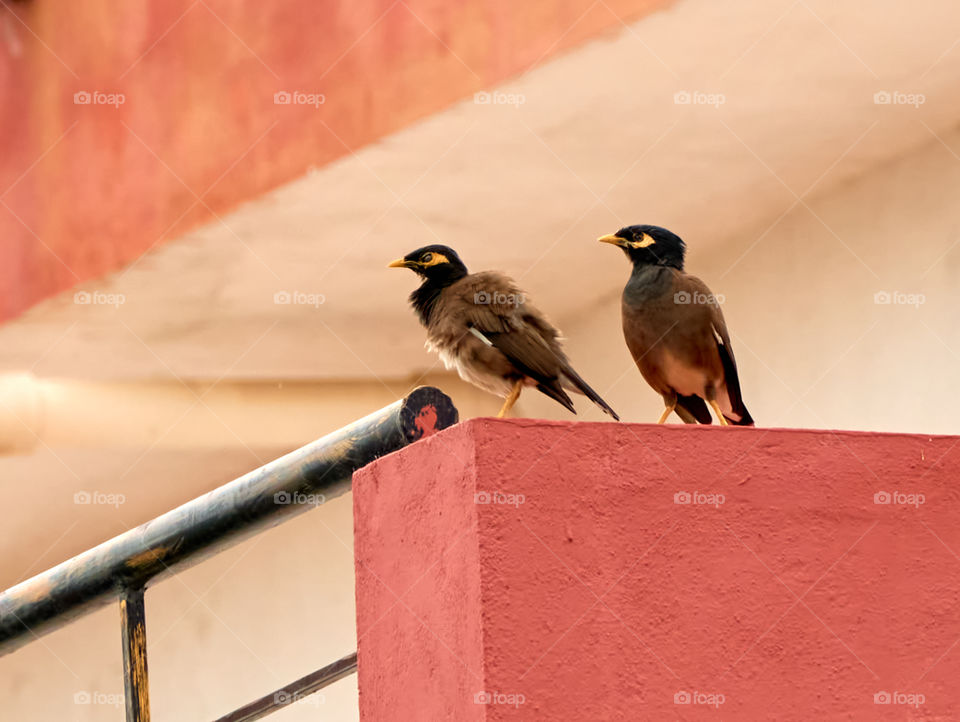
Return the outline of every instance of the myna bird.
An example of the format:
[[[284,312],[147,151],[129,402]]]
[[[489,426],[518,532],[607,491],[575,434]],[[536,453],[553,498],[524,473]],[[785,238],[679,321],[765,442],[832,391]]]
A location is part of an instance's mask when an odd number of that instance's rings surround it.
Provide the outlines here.
[[[753,426],[754,422],[743,402],[736,364],[724,318],[716,298],[701,280],[684,272],[685,244],[679,236],[659,226],[634,225],[597,239],[623,248],[634,267],[622,295],[622,322],[626,343],[643,377],[663,398],[666,407],[658,422],[662,425],[674,410],[685,423],[711,424],[712,420],[707,404],[712,407],[721,425]]]
[[[536,308],[527,302],[526,295],[511,279],[497,272],[470,273],[455,251],[443,245],[428,245],[392,262],[389,267],[412,269],[423,279],[423,284],[410,295],[409,300],[427,331],[427,349],[437,351],[448,369],[455,368],[464,380],[506,399],[498,415],[505,417],[519,397],[524,386],[533,386],[574,413],[575,408],[566,390],[585,395],[614,419],[620,419],[606,402],[574,371],[561,347],[559,333]]]

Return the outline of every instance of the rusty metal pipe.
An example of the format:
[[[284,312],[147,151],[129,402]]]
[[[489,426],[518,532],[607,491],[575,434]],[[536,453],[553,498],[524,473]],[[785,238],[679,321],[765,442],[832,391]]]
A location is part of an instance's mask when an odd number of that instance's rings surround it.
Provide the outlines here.
[[[150,722],[148,671],[145,617],[144,588],[124,589],[120,599],[122,644],[124,679],[124,696],[127,722]]]
[[[116,599],[127,589],[147,586],[156,580],[194,564],[265,529],[349,491],[353,471],[428,434],[456,423],[459,415],[450,398],[434,387],[419,387],[403,399],[83,553],[5,591],[0,597],[0,657]]]

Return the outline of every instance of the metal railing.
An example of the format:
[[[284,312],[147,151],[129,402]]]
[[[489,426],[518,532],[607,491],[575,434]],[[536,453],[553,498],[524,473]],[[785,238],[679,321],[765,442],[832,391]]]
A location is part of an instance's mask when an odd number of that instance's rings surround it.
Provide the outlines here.
[[[126,718],[130,722],[146,722],[150,720],[144,598],[146,587],[315,506],[306,502],[321,494],[328,500],[349,491],[353,472],[372,461],[457,422],[459,415],[450,398],[434,387],[419,387],[401,400],[50,569],[11,588],[0,595],[0,657],[119,598],[120,602]],[[356,652],[220,718],[217,722],[238,722],[258,719],[357,670]]]

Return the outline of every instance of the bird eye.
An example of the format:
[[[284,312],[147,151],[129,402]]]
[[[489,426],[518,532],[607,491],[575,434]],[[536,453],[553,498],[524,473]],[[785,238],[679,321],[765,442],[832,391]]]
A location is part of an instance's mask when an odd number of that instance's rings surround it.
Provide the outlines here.
[[[421,258],[421,262],[424,263],[430,263],[433,259],[433,254],[431,253],[425,253]]]

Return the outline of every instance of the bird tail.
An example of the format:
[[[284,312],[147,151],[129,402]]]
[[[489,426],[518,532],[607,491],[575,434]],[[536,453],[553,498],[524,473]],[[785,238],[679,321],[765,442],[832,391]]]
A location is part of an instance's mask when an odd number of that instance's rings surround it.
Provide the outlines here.
[[[754,426],[754,421],[743,402],[737,369],[731,354],[726,345],[718,344],[719,353],[724,370],[726,390],[734,413],[740,416],[739,420],[723,415],[731,425]]]
[[[755,424],[753,419],[744,405],[742,408],[742,417],[738,420],[725,415],[723,416],[731,425],[750,426],[754,426]]]
[[[568,387],[582,394],[591,400],[602,410],[619,422],[620,418],[616,413],[570,366],[566,366],[563,370],[563,374],[568,383]]]
[[[712,418],[706,403],[701,397],[693,395],[689,396],[678,395],[676,409],[686,411],[689,415],[690,420],[686,419],[681,411],[676,411],[686,423],[698,423],[708,425],[712,423]]]
[[[541,382],[536,384],[536,388],[546,395],[555,400],[576,415],[576,411],[573,402],[560,385],[555,380],[552,384],[546,384]]]

